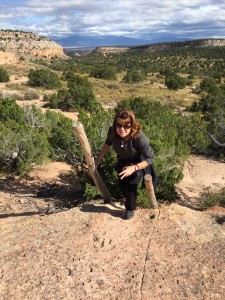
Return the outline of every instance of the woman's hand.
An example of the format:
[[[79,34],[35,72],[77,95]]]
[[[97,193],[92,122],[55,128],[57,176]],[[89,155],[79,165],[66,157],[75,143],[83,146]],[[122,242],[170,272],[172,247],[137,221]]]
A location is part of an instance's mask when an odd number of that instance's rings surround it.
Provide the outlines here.
[[[123,169],[119,174],[120,177],[121,175],[120,179],[122,179],[129,176],[135,172],[135,165],[131,165],[133,166],[128,166],[123,168]]]

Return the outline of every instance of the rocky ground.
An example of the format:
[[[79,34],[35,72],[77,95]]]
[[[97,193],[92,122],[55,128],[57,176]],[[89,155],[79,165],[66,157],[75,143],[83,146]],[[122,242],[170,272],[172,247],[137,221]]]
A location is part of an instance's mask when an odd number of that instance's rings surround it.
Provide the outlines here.
[[[225,209],[215,208],[205,211],[187,208],[185,200],[179,204],[161,205],[158,210],[146,209],[138,209],[134,219],[128,221],[121,219],[125,209],[119,203],[103,204],[101,199],[82,203],[79,192],[79,186],[69,165],[58,163],[52,163],[34,169],[26,179],[12,178],[2,178],[0,190],[0,234],[1,238],[0,249],[0,299],[5,300],[44,299],[48,300],[69,299],[169,299],[223,299],[225,290],[225,227],[224,223]],[[191,157],[185,168],[185,176],[179,187],[179,192],[183,187],[183,201],[188,194],[201,186],[197,179],[204,185],[204,179],[200,176],[193,177],[197,170],[204,169],[204,163],[213,173],[213,167],[225,166],[222,164],[218,165],[213,161],[209,162],[199,157]],[[224,169],[223,167],[217,184],[223,184]],[[214,175],[210,184],[214,187],[216,178]],[[189,203],[192,196],[190,193],[188,198]],[[206,177],[205,184],[209,184]],[[191,183],[190,178],[194,179]]]

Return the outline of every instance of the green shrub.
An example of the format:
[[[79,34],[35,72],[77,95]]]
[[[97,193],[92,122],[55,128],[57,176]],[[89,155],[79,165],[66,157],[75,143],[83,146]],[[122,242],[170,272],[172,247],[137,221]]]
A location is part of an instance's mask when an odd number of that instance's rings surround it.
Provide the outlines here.
[[[72,129],[72,120],[67,118],[60,113],[54,112],[48,110],[46,113],[46,124],[45,131],[48,136],[48,140],[51,148],[51,158],[54,160],[65,161],[72,164],[80,164],[82,157],[82,153],[81,149],[80,144]]]
[[[205,91],[211,93],[213,93],[217,88],[217,84],[215,79],[211,78],[204,78],[201,82],[199,86],[200,90],[201,91]]]
[[[33,163],[40,163],[49,156],[50,150],[46,134],[36,126],[38,124],[34,122],[35,118],[29,123],[27,116],[22,108],[18,106],[14,100],[6,98],[0,101],[0,137],[1,141],[0,150],[0,170],[3,172],[14,172],[22,174],[28,171]]]
[[[0,82],[8,82],[10,80],[9,75],[6,69],[1,66],[0,67]]]
[[[68,90],[60,90],[57,95],[58,99],[58,107],[63,110],[68,111],[79,111],[77,110],[82,109],[92,112],[95,108],[97,102],[94,95],[93,90],[92,84],[88,81],[88,79],[79,75],[74,75],[73,73],[69,73],[67,74],[68,86]]]
[[[33,163],[42,163],[44,159],[48,158],[49,151],[49,147],[46,136],[42,133],[37,132],[35,129],[31,129],[25,126],[18,126],[15,130],[15,122],[12,128],[9,128],[9,122],[5,125],[0,123],[0,137],[2,141],[0,147],[0,170],[3,172],[15,172],[21,174],[26,173],[30,168]]]
[[[48,100],[48,105],[51,109],[55,109],[59,107],[59,102],[57,94],[53,94],[53,96],[52,94]]]
[[[127,83],[137,83],[143,81],[145,78],[146,80],[146,74],[144,70],[128,70],[126,74],[123,79],[124,82]]]
[[[199,113],[207,125],[203,129],[201,126],[197,127],[203,131],[206,139],[209,141],[207,150],[203,153],[220,156],[225,156],[224,148],[223,144],[225,143],[225,101],[224,102],[225,96],[225,92],[223,87],[217,88],[216,94],[214,89],[210,89],[210,91],[206,96],[202,96],[199,102],[194,102],[190,108],[190,111]]]
[[[168,89],[176,90],[184,88],[187,84],[187,80],[186,79],[179,76],[175,74],[176,75],[170,76],[166,76],[165,79],[165,85],[166,85]]]
[[[53,72],[45,69],[40,69],[38,70],[31,70],[28,75],[29,81],[28,80],[28,85],[36,87],[44,87],[47,89],[59,88],[61,85],[59,78],[56,73]]]
[[[20,124],[25,124],[25,120],[24,116],[23,109],[17,105],[15,99],[10,99],[4,98],[6,99],[0,99],[0,122],[5,123],[8,121],[13,120],[15,123]]]
[[[93,77],[102,79],[115,80],[116,78],[116,73],[117,71],[115,67],[101,66],[103,67],[97,67],[93,68],[91,72],[90,71],[90,76]]]
[[[209,188],[206,188],[200,195],[200,199],[201,199],[200,203],[200,207],[202,208],[206,208],[214,206],[220,206],[225,207],[225,187],[224,187],[219,190],[220,191],[214,192]]]
[[[31,166],[34,164],[39,164],[48,159],[55,159],[72,163],[77,163],[81,161],[82,157],[80,146],[78,147],[78,142],[72,130],[72,121],[61,114],[48,111],[44,114],[40,109],[35,106],[27,106],[23,108],[19,107],[14,100],[8,98],[0,100],[0,137],[1,141],[0,146],[0,172],[23,174],[30,170]]]
[[[87,201],[89,200],[93,200],[95,197],[99,196],[99,192],[96,186],[91,185],[90,183],[86,183],[85,188],[84,196]]]
[[[43,100],[45,102],[49,101],[49,96],[45,94],[44,93]]]

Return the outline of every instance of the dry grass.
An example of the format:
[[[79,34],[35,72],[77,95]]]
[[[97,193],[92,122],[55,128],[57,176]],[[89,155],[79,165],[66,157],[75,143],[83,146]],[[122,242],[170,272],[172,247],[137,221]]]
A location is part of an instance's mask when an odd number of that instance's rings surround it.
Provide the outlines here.
[[[96,97],[100,102],[104,104],[111,103],[116,103],[125,98],[134,97],[142,97],[146,98],[150,100],[157,100],[163,103],[168,104],[174,107],[178,107],[182,106],[187,107],[195,100],[199,97],[191,91],[193,87],[187,87],[183,89],[177,91],[169,90],[164,84],[164,79],[156,77],[156,75],[150,76],[144,81],[140,83],[132,84],[127,84],[122,82],[123,74],[119,74],[118,79],[114,81],[104,80],[93,78],[89,78],[93,85],[94,91]]]
[[[146,80],[140,83],[132,84],[127,84],[122,81],[125,73],[119,73],[117,76],[117,80],[105,80],[88,77],[89,81],[92,83],[94,92],[96,99],[106,107],[113,107],[121,100],[125,98],[136,97],[142,97],[154,101],[154,100],[162,102],[164,104],[168,104],[175,108],[186,107],[199,98],[199,96],[193,93],[192,90],[195,86],[199,84],[200,80],[196,78],[193,86],[184,88],[177,91],[169,90],[164,83],[164,79],[156,74],[150,74]],[[16,91],[21,91],[25,92],[30,88],[25,84],[20,82],[20,78],[27,76],[28,72],[35,65],[31,63],[29,65],[25,63],[22,68],[18,67],[10,70],[11,75],[10,77],[14,79],[6,84],[5,89]],[[53,93],[58,91],[56,90],[49,90],[38,88],[39,93],[43,96],[45,94],[51,95]],[[66,88],[66,82],[62,81],[62,88]]]
[[[5,88],[11,90],[15,90],[22,91],[27,90],[28,87],[22,84],[14,83],[7,83],[5,86]]]

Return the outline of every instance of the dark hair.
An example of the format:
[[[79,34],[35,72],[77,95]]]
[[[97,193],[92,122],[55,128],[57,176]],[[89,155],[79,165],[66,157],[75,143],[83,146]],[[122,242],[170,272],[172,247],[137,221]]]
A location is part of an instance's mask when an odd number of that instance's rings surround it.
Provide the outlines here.
[[[122,124],[131,124],[131,129],[130,134],[131,138],[136,138],[139,133],[140,133],[141,129],[141,127],[139,123],[138,123],[134,114],[133,111],[125,110],[127,109],[123,109],[116,113],[116,114],[113,121],[113,130],[112,134],[115,135],[116,133],[116,125],[119,118],[122,122]]]

